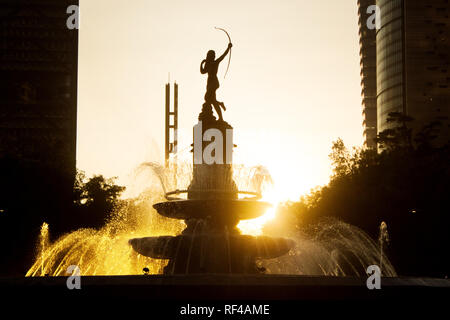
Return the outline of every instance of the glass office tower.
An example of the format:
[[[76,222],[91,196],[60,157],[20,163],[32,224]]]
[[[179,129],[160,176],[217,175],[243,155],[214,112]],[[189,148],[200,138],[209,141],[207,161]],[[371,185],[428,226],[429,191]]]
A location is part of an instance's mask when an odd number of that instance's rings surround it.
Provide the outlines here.
[[[381,27],[377,32],[376,38],[377,66],[377,105],[378,133],[387,128],[387,122],[388,114],[392,112],[404,112],[403,77],[403,33],[402,10],[402,0],[380,0],[376,2],[381,11]]]
[[[449,3],[445,0],[376,0],[381,12],[381,28],[377,31],[376,38],[377,102],[377,121],[378,133],[393,125],[387,122],[390,112],[402,112],[414,118],[413,128],[416,132],[426,125],[435,120],[441,120],[446,128],[450,114],[450,89],[449,56],[450,52],[449,41],[450,34]],[[443,137],[444,141],[448,139],[447,131]]]
[[[370,148],[376,147],[375,139],[377,134],[377,94],[376,71],[376,29],[371,29],[367,28],[367,21],[371,15],[366,12],[368,7],[375,4],[376,0],[358,0],[359,29],[360,47],[361,82],[362,108],[364,135],[364,141],[365,147]]]

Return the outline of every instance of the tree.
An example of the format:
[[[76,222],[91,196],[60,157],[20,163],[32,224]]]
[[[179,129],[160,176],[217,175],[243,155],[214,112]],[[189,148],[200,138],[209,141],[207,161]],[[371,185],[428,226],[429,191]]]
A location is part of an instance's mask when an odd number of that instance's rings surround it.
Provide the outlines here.
[[[333,172],[335,177],[341,177],[346,175],[350,173],[352,167],[351,162],[351,156],[342,139],[338,137],[338,140],[333,142],[332,151],[329,157],[332,162]]]
[[[126,187],[120,186],[115,184],[116,177],[107,179],[101,175],[95,175],[91,178],[87,179],[85,173],[82,171],[77,171],[77,174],[74,186],[74,201],[77,221],[76,225],[80,227],[101,227],[105,221],[117,207],[121,202],[119,198]]]
[[[394,126],[390,129],[386,129],[378,134],[376,141],[380,147],[380,149],[393,150],[405,149],[410,149],[412,146],[412,130],[409,124],[415,120],[411,117],[399,112],[392,112],[388,114],[387,123],[390,123]]]
[[[332,162],[333,173],[328,184],[312,191],[297,202],[287,204],[279,208],[277,224],[292,230],[305,228],[326,217],[334,217],[359,227],[371,235],[375,240],[378,236],[380,223],[386,222],[392,239],[390,257],[399,274],[441,277],[450,274],[450,259],[446,253],[450,240],[450,236],[448,232],[450,205],[448,198],[450,191],[450,143],[438,145],[431,143],[437,138],[448,138],[441,135],[439,122],[433,122],[414,134],[410,127],[414,119],[395,112],[390,119],[393,126],[377,135],[381,151],[356,148],[349,152],[341,138],[333,143],[330,158]],[[266,227],[275,229],[276,225]]]

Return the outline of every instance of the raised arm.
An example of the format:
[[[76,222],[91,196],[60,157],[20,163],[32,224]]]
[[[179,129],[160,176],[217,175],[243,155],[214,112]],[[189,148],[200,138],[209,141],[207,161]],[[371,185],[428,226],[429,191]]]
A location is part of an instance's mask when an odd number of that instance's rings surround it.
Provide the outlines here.
[[[232,47],[232,43],[229,43],[227,49],[225,51],[216,61],[220,63],[226,56],[229,52]]]

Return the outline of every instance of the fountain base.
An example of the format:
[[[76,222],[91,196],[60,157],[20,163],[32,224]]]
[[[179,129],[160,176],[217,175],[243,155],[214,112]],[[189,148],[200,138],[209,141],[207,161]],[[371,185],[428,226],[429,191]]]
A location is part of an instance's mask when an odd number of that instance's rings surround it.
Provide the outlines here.
[[[157,259],[170,259],[169,263],[164,270],[164,274],[187,274],[210,273],[255,274],[263,272],[263,268],[257,268],[256,259],[267,259],[274,258],[286,254],[294,245],[294,241],[282,238],[274,238],[262,236],[258,237],[246,235],[242,235],[235,231],[230,233],[226,232],[203,233],[197,234],[185,234],[174,237],[167,236],[159,237],[151,237],[131,239],[129,242],[135,251],[143,255]]]

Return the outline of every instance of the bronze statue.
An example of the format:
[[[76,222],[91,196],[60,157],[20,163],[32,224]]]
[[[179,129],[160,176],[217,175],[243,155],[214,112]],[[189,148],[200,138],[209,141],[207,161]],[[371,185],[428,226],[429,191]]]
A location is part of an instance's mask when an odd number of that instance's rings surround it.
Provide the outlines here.
[[[205,104],[213,106],[217,113],[220,121],[223,121],[222,112],[222,107],[225,112],[226,108],[223,102],[217,101],[216,95],[216,91],[220,86],[217,76],[218,68],[220,63],[226,56],[230,51],[232,47],[232,44],[230,40],[228,47],[222,55],[216,60],[215,57],[215,50],[210,50],[208,51],[206,59],[201,62],[200,70],[201,74],[208,74],[207,86],[207,90],[205,96]],[[222,29],[221,30],[226,31]]]

